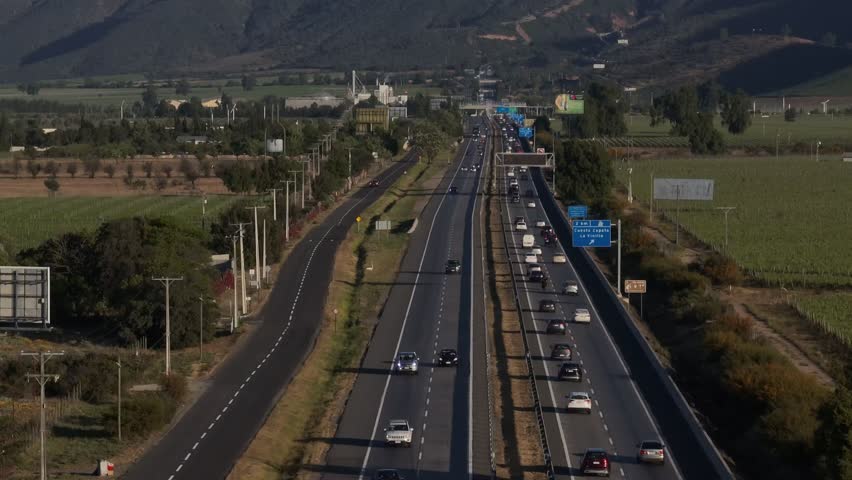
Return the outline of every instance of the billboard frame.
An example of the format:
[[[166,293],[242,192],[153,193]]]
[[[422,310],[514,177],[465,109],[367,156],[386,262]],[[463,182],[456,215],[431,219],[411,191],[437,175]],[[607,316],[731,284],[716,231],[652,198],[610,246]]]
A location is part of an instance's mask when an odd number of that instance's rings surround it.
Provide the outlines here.
[[[553,102],[554,108],[554,115],[583,115],[585,112],[585,108],[584,93],[564,93],[557,95]],[[574,104],[579,103],[579,107],[569,108],[569,103]],[[559,105],[566,101],[570,102],[563,105]],[[562,103],[559,99],[563,99]]]
[[[0,330],[14,330],[18,331],[37,330],[51,330],[50,287],[50,267],[18,266],[0,266]],[[38,316],[27,315],[27,311],[38,310]],[[4,311],[11,311],[10,315],[3,316]],[[23,309],[23,315],[17,315],[19,309]]]
[[[555,159],[553,153],[496,153],[496,158],[499,167],[521,167],[519,166],[538,168],[548,168],[553,169],[555,164]],[[515,162],[511,159],[517,159],[528,158],[531,157],[535,157],[543,160],[543,163],[537,163]]]

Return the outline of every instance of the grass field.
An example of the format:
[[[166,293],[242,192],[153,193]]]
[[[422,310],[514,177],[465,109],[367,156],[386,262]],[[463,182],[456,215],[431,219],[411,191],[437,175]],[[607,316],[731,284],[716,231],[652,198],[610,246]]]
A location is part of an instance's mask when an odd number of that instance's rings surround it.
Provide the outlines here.
[[[852,293],[831,293],[797,298],[791,302],[800,313],[830,332],[845,340],[848,345],[852,336]]]
[[[816,163],[806,157],[783,157],[777,161],[773,158],[724,157],[719,158],[663,159],[633,162],[633,193],[646,204],[650,194],[652,178],[706,178],[715,180],[715,197],[713,202],[680,201],[680,222],[688,230],[707,243],[720,250],[725,250],[724,214],[714,207],[730,206],[736,208],[729,216],[729,254],[756,277],[771,283],[789,286],[852,286],[852,249],[849,244],[852,233],[852,216],[848,207],[852,201],[852,165],[835,160]],[[673,219],[676,215],[676,202],[659,200],[654,203],[654,212],[662,212]],[[616,168],[620,181],[627,183],[625,164],[618,164]]]
[[[847,67],[822,77],[791,87],[773,93],[778,94],[817,95],[828,97],[838,95],[852,95],[852,67]]]
[[[852,116],[845,116],[805,115],[792,122],[785,121],[781,115],[772,115],[768,118],[756,117],[747,131],[741,135],[731,135],[722,124],[718,116],[715,121],[716,126],[723,134],[727,145],[733,147],[758,146],[758,145],[774,147],[777,140],[782,148],[793,145],[798,142],[815,143],[818,139],[827,145],[835,143],[846,144],[852,143]],[[667,122],[651,128],[648,116],[638,115],[626,118],[628,133],[633,139],[635,145],[641,147],[689,147],[685,137],[672,137],[669,132],[671,127]],[[614,146],[627,145],[626,138],[608,140]]]
[[[178,218],[183,224],[201,227],[201,202],[199,197],[177,196],[137,196],[133,197],[85,197],[0,199],[0,223],[3,234],[9,237],[15,250],[36,246],[47,239],[66,232],[87,230],[92,231],[105,221],[141,215],[158,216],[170,216]],[[221,211],[241,198],[237,196],[223,195],[209,196],[206,210],[207,218],[212,219]]]
[[[123,100],[128,106],[141,99],[143,88],[110,88],[88,89],[71,87],[67,88],[43,88],[37,97],[28,96],[13,87],[0,88],[0,99],[33,99],[50,100],[70,104],[85,104],[101,106],[119,106]],[[224,87],[193,87],[189,95],[176,95],[172,89],[159,88],[158,93],[161,98],[172,99],[182,99],[195,96],[205,100],[219,97],[222,91],[237,100],[257,100],[269,95],[280,97],[311,95],[321,93],[343,96],[347,87],[336,85],[275,85],[273,86],[258,86],[250,91],[244,91],[240,86]],[[420,93],[435,95],[440,93],[440,88],[419,86],[409,86],[399,91],[407,91],[411,94]],[[209,85],[217,82],[204,82]]]

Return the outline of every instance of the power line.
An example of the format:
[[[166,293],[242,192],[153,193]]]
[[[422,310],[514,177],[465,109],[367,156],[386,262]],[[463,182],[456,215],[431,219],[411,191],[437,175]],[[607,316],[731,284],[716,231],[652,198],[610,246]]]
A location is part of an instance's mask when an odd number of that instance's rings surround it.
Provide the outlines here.
[[[34,379],[40,385],[40,399],[41,403],[40,416],[40,480],[46,480],[46,463],[45,440],[45,412],[46,408],[45,399],[45,386],[48,381],[52,381],[56,382],[59,378],[59,374],[45,374],[45,363],[55,356],[63,356],[65,352],[29,352],[21,351],[19,355],[24,356],[36,357],[39,359],[40,369],[38,374],[25,374],[26,380]]]

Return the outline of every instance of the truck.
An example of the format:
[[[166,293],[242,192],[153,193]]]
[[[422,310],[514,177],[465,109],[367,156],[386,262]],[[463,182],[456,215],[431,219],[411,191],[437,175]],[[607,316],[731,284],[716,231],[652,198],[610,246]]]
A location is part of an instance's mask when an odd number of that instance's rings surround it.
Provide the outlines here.
[[[385,428],[385,436],[386,444],[392,446],[401,446],[410,447],[412,442],[413,430],[414,430],[409,424],[408,420],[402,419],[397,419],[395,420],[390,420],[387,428]]]

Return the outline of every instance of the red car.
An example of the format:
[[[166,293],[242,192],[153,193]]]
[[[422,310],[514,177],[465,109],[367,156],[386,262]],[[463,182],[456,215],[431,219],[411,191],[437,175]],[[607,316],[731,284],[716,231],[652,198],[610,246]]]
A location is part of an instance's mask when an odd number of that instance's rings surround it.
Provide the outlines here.
[[[607,452],[605,450],[597,448],[590,448],[586,450],[581,466],[581,473],[585,475],[587,474],[598,475],[609,477],[610,471],[609,461]]]

